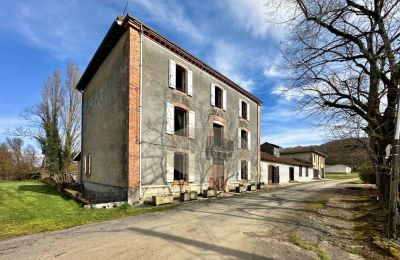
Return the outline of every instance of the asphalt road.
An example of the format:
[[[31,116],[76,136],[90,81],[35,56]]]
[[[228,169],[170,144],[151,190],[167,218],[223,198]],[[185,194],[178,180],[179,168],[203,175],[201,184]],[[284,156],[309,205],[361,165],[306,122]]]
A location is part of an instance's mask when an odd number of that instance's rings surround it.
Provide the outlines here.
[[[299,248],[288,241],[287,237],[302,225],[300,216],[307,213],[309,201],[318,199],[319,193],[324,190],[335,186],[341,181],[318,181],[309,183],[290,186],[269,191],[265,191],[214,199],[201,202],[188,203],[172,210],[81,226],[65,230],[4,240],[0,240],[0,259],[164,259],[210,259],[316,259],[316,254]]]

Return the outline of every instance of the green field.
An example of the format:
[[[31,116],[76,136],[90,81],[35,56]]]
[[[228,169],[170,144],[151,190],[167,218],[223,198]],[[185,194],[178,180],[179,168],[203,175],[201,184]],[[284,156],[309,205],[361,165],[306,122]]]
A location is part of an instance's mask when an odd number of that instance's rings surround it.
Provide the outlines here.
[[[22,182],[0,182],[0,238],[30,234],[47,231],[57,230],[85,224],[108,220],[157,211],[169,209],[176,207],[175,205],[156,207],[141,208],[124,205],[120,207],[111,209],[85,209],[74,201],[59,193],[52,187],[46,185],[38,181],[24,181]]]
[[[345,174],[343,173],[325,173],[325,178],[328,179],[343,180],[356,178],[360,177],[358,175],[358,173]]]

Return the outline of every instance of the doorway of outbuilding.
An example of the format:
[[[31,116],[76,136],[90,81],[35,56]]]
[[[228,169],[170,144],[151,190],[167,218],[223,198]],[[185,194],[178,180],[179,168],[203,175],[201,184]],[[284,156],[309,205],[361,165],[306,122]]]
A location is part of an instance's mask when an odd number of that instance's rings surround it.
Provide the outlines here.
[[[289,167],[289,181],[294,181],[294,167]]]

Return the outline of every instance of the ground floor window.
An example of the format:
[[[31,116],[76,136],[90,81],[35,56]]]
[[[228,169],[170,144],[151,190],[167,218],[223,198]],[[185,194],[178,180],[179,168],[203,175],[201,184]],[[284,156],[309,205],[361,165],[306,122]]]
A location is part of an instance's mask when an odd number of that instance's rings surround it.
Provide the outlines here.
[[[307,166],[306,168],[305,171],[306,169],[305,176],[307,177],[310,175],[308,173],[309,169]]]
[[[247,180],[248,178],[248,162],[244,160],[242,160],[241,163],[241,179],[244,180],[242,179]]]
[[[186,181],[188,180],[187,167],[187,155],[183,153],[175,153],[174,156],[174,180],[181,180]]]
[[[299,166],[299,177],[302,177],[302,166]]]

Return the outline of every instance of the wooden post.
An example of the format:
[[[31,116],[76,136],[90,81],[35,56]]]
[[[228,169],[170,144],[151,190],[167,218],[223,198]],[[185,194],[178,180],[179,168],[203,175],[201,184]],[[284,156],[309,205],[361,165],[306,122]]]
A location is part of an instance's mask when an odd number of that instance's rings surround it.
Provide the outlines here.
[[[392,158],[391,165],[390,184],[389,205],[388,228],[388,237],[395,239],[397,235],[397,226],[398,212],[397,208],[398,202],[398,195],[399,173],[399,162],[400,144],[399,140],[400,134],[400,104],[398,104],[397,111],[396,125],[396,129],[394,139],[392,150]],[[400,100],[398,97],[398,103]]]

